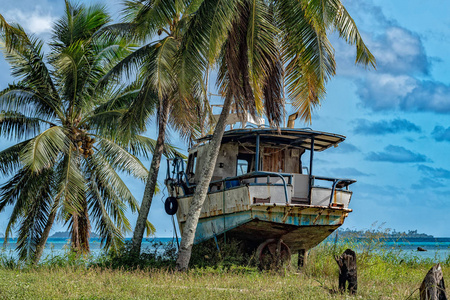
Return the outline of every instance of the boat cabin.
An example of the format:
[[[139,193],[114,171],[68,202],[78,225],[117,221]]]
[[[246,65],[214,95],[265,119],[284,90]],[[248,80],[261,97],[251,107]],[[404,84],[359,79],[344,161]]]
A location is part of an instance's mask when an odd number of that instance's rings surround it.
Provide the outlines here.
[[[238,129],[225,132],[214,171],[210,187],[210,193],[245,185],[256,186],[269,185],[273,189],[264,196],[255,195],[252,203],[284,203],[326,206],[331,205],[338,207],[348,207],[351,195],[348,187],[354,180],[312,176],[314,152],[322,151],[343,141],[345,137],[340,135],[314,131],[307,129]],[[189,151],[184,189],[180,192],[186,196],[192,194],[194,186],[198,184],[202,167],[209,162],[204,159],[208,142],[213,136],[206,136],[201,139]],[[306,165],[301,161],[307,161]]]

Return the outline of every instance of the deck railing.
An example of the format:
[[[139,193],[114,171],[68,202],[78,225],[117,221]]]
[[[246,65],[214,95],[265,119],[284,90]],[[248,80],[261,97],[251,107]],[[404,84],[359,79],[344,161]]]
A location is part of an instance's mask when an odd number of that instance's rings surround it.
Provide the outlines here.
[[[260,171],[256,171],[233,177],[228,177],[220,180],[214,181],[210,183],[210,187],[222,183],[222,189],[220,190],[225,190],[239,186],[241,186],[241,182],[246,179],[251,179],[255,178],[255,183],[246,183],[252,185],[264,185],[283,186],[284,188],[285,199],[286,203],[289,203],[289,199],[287,189],[287,185],[292,185],[292,180],[293,174],[287,174],[272,172]],[[277,177],[282,180],[282,184],[269,182],[271,177]],[[267,177],[267,183],[260,183],[256,182],[256,178]],[[227,182],[238,182],[237,186],[232,184],[227,185]],[[289,178],[287,183],[285,177]]]
[[[285,203],[290,203],[287,187],[292,184],[294,174],[260,171],[255,171],[237,176],[229,177],[210,182],[209,189],[209,193],[213,187],[217,188],[216,192],[221,192],[242,186],[243,184],[248,185],[260,185],[283,186],[285,199]],[[174,159],[172,166],[173,168],[173,179],[169,170],[170,167],[168,162],[168,166],[166,184],[169,180],[182,189],[185,196],[191,195],[195,192],[196,185],[190,183],[184,167],[184,161],[181,159]],[[319,176],[310,176],[309,198],[311,197],[311,188],[320,187],[315,185],[315,181],[319,180],[331,182],[331,188],[327,187],[331,191],[330,196],[329,205],[332,205],[334,198],[335,190],[344,188],[348,191],[348,186],[357,180],[349,179],[335,178]],[[281,179],[282,183],[274,183],[269,179],[276,177]],[[256,181],[258,178],[262,178],[264,177],[268,178],[265,183]],[[254,179],[256,182],[244,182],[249,179]],[[310,204],[312,203],[312,199],[308,199]]]
[[[312,182],[311,186],[314,187],[315,180],[321,180],[328,181],[332,182],[331,192],[330,196],[329,205],[332,205],[333,201],[334,194],[337,188],[341,189],[345,187],[346,190],[348,190],[348,186],[353,183],[357,181],[356,180],[350,179],[334,178],[319,176],[311,176]]]

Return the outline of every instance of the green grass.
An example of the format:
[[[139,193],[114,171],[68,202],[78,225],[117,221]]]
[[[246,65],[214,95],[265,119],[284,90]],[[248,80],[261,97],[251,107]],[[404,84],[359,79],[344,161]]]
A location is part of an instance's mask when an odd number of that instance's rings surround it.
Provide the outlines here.
[[[400,252],[384,252],[373,246],[365,247],[358,252],[358,292],[356,297],[337,293],[338,269],[332,255],[354,245],[349,244],[337,246],[323,244],[310,251],[307,266],[299,273],[293,265],[279,272],[260,272],[252,265],[239,266],[232,264],[217,263],[214,267],[209,266],[193,268],[187,273],[176,273],[168,267],[124,270],[108,268],[104,263],[90,266],[70,257],[59,260],[47,261],[38,267],[16,267],[4,264],[0,269],[0,299],[409,299],[419,299],[418,289],[425,275],[434,263],[430,260],[422,260],[412,257],[408,258]],[[450,265],[448,260],[442,262],[445,280],[449,282]]]

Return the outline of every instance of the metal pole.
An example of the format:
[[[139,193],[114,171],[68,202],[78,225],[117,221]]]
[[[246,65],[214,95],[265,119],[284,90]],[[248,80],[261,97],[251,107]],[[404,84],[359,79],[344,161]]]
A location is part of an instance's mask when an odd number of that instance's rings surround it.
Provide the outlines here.
[[[312,176],[313,166],[314,147],[314,144],[315,140],[314,135],[311,139],[311,143],[310,158],[310,176]]]
[[[260,137],[259,133],[256,137],[256,147],[255,164],[255,171],[258,172],[259,170],[259,160],[260,144]]]
[[[310,159],[309,178],[309,204],[311,205],[312,201],[311,203],[313,180],[313,174],[312,176],[313,166],[314,148],[314,136],[312,136],[311,139]]]

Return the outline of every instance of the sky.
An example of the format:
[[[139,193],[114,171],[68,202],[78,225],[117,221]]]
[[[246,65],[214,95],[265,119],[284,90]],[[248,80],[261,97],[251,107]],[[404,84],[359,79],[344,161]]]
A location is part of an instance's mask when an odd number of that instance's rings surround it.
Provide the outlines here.
[[[337,59],[337,75],[327,83],[327,95],[322,104],[315,112],[311,124],[296,123],[297,128],[310,127],[317,130],[345,135],[347,139],[340,146],[315,155],[315,175],[355,178],[358,182],[350,186],[354,193],[350,205],[353,211],[345,221],[343,228],[360,229],[390,228],[400,231],[416,230],[439,237],[450,237],[450,227],[447,219],[450,212],[450,116],[450,17],[450,2],[439,0],[428,0],[425,9],[423,0],[342,0],[345,6],[355,21],[365,42],[377,59],[377,70],[355,66],[355,49],[343,42],[334,32],[331,37]],[[63,0],[1,0],[0,12],[7,20],[19,22],[27,31],[35,34],[45,40],[49,38],[52,23],[60,17],[64,8]],[[171,218],[165,214],[162,200],[168,196],[165,189],[153,201],[149,218],[156,228],[156,236],[173,237],[173,228]],[[0,90],[12,81],[8,65],[0,57]],[[124,179],[138,200],[142,198],[144,184],[129,178]],[[86,1],[82,3],[105,3],[115,19],[119,17],[120,1]],[[0,214],[0,233],[5,231],[9,208]],[[171,142],[186,150],[185,145],[172,133]],[[166,168],[163,160],[159,182],[162,188]],[[157,136],[154,128],[147,133],[153,137]],[[137,216],[128,214],[133,225]],[[9,141],[3,140],[2,145],[9,145]],[[63,228],[57,227],[52,231],[58,231]]]

